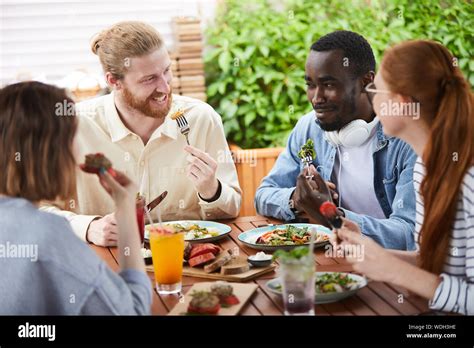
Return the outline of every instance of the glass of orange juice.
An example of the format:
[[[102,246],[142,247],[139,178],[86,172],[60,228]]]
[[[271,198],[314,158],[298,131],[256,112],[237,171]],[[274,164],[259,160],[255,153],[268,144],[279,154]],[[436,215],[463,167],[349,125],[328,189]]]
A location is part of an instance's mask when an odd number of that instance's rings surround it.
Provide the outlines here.
[[[182,284],[182,276],[184,252],[184,233],[177,233],[170,229],[165,227],[155,227],[150,229],[149,238],[155,277],[156,289],[159,294],[169,294],[181,292]]]

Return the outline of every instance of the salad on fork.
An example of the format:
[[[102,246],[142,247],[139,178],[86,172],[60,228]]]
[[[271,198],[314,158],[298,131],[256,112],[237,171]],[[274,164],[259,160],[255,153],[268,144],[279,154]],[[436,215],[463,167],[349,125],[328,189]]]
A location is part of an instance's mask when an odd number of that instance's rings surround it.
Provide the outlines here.
[[[314,143],[312,139],[308,139],[306,143],[303,145],[298,153],[298,157],[299,157],[306,168],[309,168],[310,165],[316,157],[316,154],[314,148]],[[312,179],[314,175],[309,175],[305,177],[308,179]]]

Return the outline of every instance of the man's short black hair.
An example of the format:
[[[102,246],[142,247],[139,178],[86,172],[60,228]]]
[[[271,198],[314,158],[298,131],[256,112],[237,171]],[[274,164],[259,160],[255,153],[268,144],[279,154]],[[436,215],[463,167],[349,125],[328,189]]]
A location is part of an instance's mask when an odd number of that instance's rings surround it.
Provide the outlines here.
[[[352,72],[355,77],[359,77],[370,71],[375,71],[375,58],[371,47],[364,37],[354,32],[344,30],[340,30],[325,35],[311,45],[311,50],[321,52],[335,50],[343,50],[344,57],[348,58],[349,67],[352,67]]]

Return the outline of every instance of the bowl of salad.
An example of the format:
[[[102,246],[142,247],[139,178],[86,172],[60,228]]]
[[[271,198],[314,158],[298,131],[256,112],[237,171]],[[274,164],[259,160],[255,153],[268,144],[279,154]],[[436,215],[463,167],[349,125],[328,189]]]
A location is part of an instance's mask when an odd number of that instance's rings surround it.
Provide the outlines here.
[[[293,224],[285,224],[273,226],[269,226],[257,228],[243,232],[237,237],[241,242],[254,249],[267,251],[284,250],[290,250],[302,245],[309,245],[311,235],[311,231],[316,232],[315,241],[315,247],[320,247],[326,245],[329,241],[329,237],[332,231],[322,225],[312,224],[297,223]]]
[[[352,273],[336,272],[316,272],[315,283],[315,304],[322,304],[340,301],[354,295],[359,290],[367,285],[367,278]],[[282,296],[282,287],[279,277],[266,282],[266,286],[269,291]]]
[[[183,220],[181,221],[175,221],[165,222],[162,224],[166,227],[172,228],[175,232],[181,232],[185,234],[184,241],[193,242],[211,242],[216,241],[225,237],[231,232],[231,228],[227,225],[211,221],[191,220]],[[145,239],[148,239],[149,233],[150,225],[145,225]]]

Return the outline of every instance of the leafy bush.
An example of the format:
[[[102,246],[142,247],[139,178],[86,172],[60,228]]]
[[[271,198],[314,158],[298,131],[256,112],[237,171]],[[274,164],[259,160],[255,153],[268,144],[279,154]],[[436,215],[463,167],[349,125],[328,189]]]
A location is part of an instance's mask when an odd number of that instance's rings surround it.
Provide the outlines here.
[[[378,63],[386,47],[404,40],[420,38],[434,39],[446,45],[458,59],[459,65],[474,86],[474,62],[472,58],[474,43],[474,6],[472,1],[456,0],[449,1],[427,0],[423,1],[403,0],[370,1],[326,0],[295,0],[279,1],[257,0],[228,0],[222,2],[216,15],[215,23],[206,32],[207,44],[211,46],[205,56],[208,100],[222,116],[228,139],[245,148],[276,146],[284,145],[288,134],[300,117],[312,109],[305,95],[304,66],[311,44],[324,34],[340,29],[351,30],[361,34],[370,42]]]

